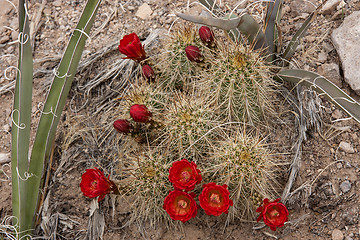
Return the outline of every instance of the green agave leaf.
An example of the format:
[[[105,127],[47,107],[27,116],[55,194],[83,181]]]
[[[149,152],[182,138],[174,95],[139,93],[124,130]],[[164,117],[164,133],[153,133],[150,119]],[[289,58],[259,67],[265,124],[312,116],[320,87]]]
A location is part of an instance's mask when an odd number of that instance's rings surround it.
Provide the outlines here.
[[[281,12],[283,3],[283,0],[275,0],[275,2],[270,1],[267,5],[267,8],[265,20],[265,33],[267,45],[269,46],[269,50],[270,54],[274,54],[277,52],[278,42],[278,33],[277,28],[279,25],[281,16]],[[271,55],[271,59],[268,60],[273,60],[275,55]]]
[[[229,20],[236,18],[241,18],[237,28],[228,31],[229,36],[235,41],[238,41],[240,38],[240,34],[243,34],[249,41],[252,46],[256,49],[267,47],[266,41],[265,34],[262,30],[260,25],[256,22],[254,18],[247,14],[245,14],[239,17],[234,14],[223,17]],[[216,4],[213,0],[200,0],[200,3],[208,9],[212,13],[219,17],[222,16],[221,10]]]
[[[310,26],[312,22],[315,17],[317,12],[316,11],[312,13],[311,13],[300,28],[295,34],[289,43],[287,47],[282,55],[282,58],[286,60],[284,65],[288,65],[288,63],[292,57],[296,50],[296,49],[300,43],[301,38],[303,37]]]
[[[19,142],[27,145],[27,149],[18,149],[16,150],[25,156],[20,160],[24,166],[19,167],[19,173],[23,180],[27,178],[22,175],[23,167],[28,174],[28,179],[20,181],[22,187],[12,190],[19,193],[20,199],[13,199],[14,208],[14,212],[18,218],[20,235],[18,238],[22,238],[25,234],[29,234],[34,228],[35,219],[40,191],[40,186],[44,171],[44,166],[49,159],[50,151],[53,145],[57,126],[63,109],[83,51],[87,37],[94,21],[97,11],[100,5],[101,0],[89,0],[87,3],[76,28],[72,35],[69,43],[61,61],[47,97],[37,130],[29,165],[28,162],[28,152],[29,140]],[[27,101],[30,107],[26,107],[31,111],[31,89],[31,85],[20,85],[20,97],[23,101]],[[22,77],[32,78],[32,72],[20,68]],[[32,52],[28,50],[24,54],[20,55],[21,59],[32,58]],[[20,116],[28,110],[20,107],[19,112]],[[27,123],[23,120],[17,121],[15,111],[13,116],[17,123]],[[22,0],[20,0],[19,7],[23,6]],[[28,67],[33,66],[29,64],[30,60],[27,60]],[[25,95],[22,91],[30,91]],[[13,171],[13,176],[17,176],[17,173]],[[30,41],[28,40],[29,47],[31,51]],[[21,60],[23,65],[26,60]],[[13,141],[15,145],[21,146]],[[22,99],[24,95],[27,97]],[[15,108],[17,104],[15,100]]]
[[[222,15],[222,11],[221,10],[213,0],[200,0],[199,2],[211,12],[215,14],[216,16],[220,16]]]
[[[329,100],[339,107],[360,123],[360,104],[343,91],[330,81],[324,77],[316,73],[308,71],[302,70],[290,69],[292,70],[284,70],[278,73],[274,78],[277,80],[283,80],[291,82],[295,84],[301,84],[309,87],[322,94]]]
[[[26,174],[28,170],[28,159],[30,136],[31,113],[32,105],[32,92],[33,70],[32,50],[31,47],[29,23],[29,17],[26,10],[27,4],[27,0],[19,0],[19,49],[18,72],[16,80],[14,99],[14,107],[12,115],[13,124],[12,125],[12,162],[11,166],[12,170],[12,198],[13,214],[16,218],[13,224],[15,223],[18,231],[28,229],[32,226],[26,221],[30,217],[27,211],[27,206],[22,203],[26,202],[27,197],[25,193],[26,189]],[[29,233],[24,230],[18,238]]]

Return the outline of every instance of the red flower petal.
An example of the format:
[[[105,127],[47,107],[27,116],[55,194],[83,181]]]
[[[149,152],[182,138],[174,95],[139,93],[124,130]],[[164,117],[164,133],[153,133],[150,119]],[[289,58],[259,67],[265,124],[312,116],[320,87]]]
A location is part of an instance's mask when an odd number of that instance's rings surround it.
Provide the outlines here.
[[[223,213],[228,213],[228,210],[231,205],[233,205],[233,201],[228,198],[230,194],[227,188],[227,185],[222,185],[224,186],[217,185],[213,182],[206,184],[203,185],[203,190],[199,197],[200,206],[202,207],[207,215],[211,215],[218,216],[222,214]]]
[[[170,215],[171,219],[175,220],[179,220],[183,222],[185,222],[194,217],[197,215],[197,205],[195,201],[190,194],[187,193],[182,191],[176,190],[170,192],[168,196],[164,199],[164,202],[163,209]]]
[[[281,227],[285,225],[283,224],[288,221],[288,211],[284,204],[280,203],[279,204],[280,198],[279,198],[270,203],[268,199],[264,199],[262,206],[260,206],[257,210],[257,212],[261,212],[259,218],[258,216],[257,221],[259,221],[263,218],[265,224],[269,226],[271,230],[275,231],[277,227]]]
[[[86,171],[82,176],[82,180],[80,184],[81,191],[83,192],[84,196],[91,197],[89,198],[94,198],[100,196],[98,201],[100,201],[104,198],[106,194],[111,193],[118,193],[118,191],[117,187],[114,182],[105,177],[105,175],[99,169],[95,168],[93,169],[86,169]]]
[[[120,52],[127,56],[126,59],[131,59],[135,61],[140,62],[145,59],[146,59],[146,54],[142,45],[138,37],[135,33],[130,33],[132,34],[126,35],[120,41],[118,48]]]
[[[190,162],[186,159],[182,159],[182,160],[174,162],[169,170],[169,181],[173,183],[174,188],[180,190],[190,191],[194,189],[196,184],[201,182],[202,178],[200,174],[200,170],[197,169],[197,165],[193,162]]]

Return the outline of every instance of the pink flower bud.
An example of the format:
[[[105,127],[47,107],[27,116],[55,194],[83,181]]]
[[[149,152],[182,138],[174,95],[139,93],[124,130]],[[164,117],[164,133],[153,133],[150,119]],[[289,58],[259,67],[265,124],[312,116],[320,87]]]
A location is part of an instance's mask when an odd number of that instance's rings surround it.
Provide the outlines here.
[[[215,46],[214,45],[214,34],[212,30],[208,27],[206,26],[202,26],[199,30],[199,34],[200,38],[205,45],[209,47]]]
[[[202,56],[199,48],[195,46],[190,45],[185,48],[186,55],[187,57],[190,61],[199,62],[203,61],[203,56]]]
[[[143,77],[147,80],[150,81],[154,81],[155,79],[155,73],[151,66],[147,65],[144,65],[142,68]]]
[[[152,115],[152,114],[147,108],[145,105],[140,105],[136,104],[132,106],[131,105],[130,111],[130,115],[133,119],[136,122],[145,123],[149,122]]]
[[[130,133],[130,132],[132,128],[131,124],[128,120],[122,119],[118,119],[120,120],[116,120],[113,124],[113,126],[118,132],[123,133]]]

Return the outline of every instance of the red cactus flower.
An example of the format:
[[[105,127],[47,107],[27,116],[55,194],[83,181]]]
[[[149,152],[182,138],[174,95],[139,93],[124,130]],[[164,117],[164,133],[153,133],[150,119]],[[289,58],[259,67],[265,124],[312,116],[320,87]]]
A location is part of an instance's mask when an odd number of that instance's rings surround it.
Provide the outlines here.
[[[227,188],[227,185],[217,185],[213,182],[206,184],[203,185],[203,190],[199,197],[200,206],[202,207],[207,215],[211,215],[218,216],[222,214],[222,213],[226,213],[227,215],[229,207],[233,205],[233,202],[229,197],[230,194]]]
[[[185,52],[187,57],[190,61],[198,62],[202,62],[203,61],[203,57],[199,48],[195,46],[190,45],[185,48]]]
[[[180,190],[190,191],[194,189],[196,184],[200,183],[202,179],[202,177],[200,174],[200,170],[197,169],[197,165],[193,162],[190,162],[186,159],[182,159],[182,160],[174,162],[169,170],[169,181],[173,183],[174,188]]]
[[[130,132],[132,129],[133,128],[131,124],[128,120],[124,119],[120,119],[116,120],[113,124],[113,126],[118,132],[123,133],[130,133]]]
[[[263,218],[265,224],[269,226],[271,230],[275,231],[277,227],[281,227],[285,225],[283,224],[288,221],[288,216],[289,214],[287,209],[284,204],[280,203],[279,204],[280,198],[277,199],[272,202],[269,202],[269,199],[265,198],[263,201],[263,203],[260,207],[256,209],[256,212],[260,212],[260,216],[257,219],[258,222]]]
[[[142,68],[142,72],[143,76],[146,80],[153,81],[155,80],[155,73],[151,66],[147,65],[144,65]]]
[[[146,59],[146,54],[144,49],[136,33],[132,33],[128,35],[125,35],[120,41],[118,48],[121,53],[127,56],[127,57],[123,59],[131,59],[135,61],[140,62],[145,59]]]
[[[101,171],[97,168],[93,168],[95,169],[86,169],[86,172],[82,175],[82,179],[80,185],[81,190],[85,196],[92,198],[99,196],[98,202],[99,201],[100,202],[105,196],[105,195],[110,193],[119,194],[118,188],[117,187],[113,181],[109,180],[109,175],[107,179],[102,171],[101,173]]]
[[[199,34],[200,38],[205,45],[209,47],[213,47],[215,43],[214,42],[214,34],[212,30],[209,27],[205,26],[201,26],[199,30]]]
[[[194,218],[197,214],[197,205],[194,199],[193,199],[195,196],[194,192],[189,194],[185,192],[177,190],[175,190],[170,192],[168,196],[167,195],[164,201],[163,208],[170,215],[171,219],[175,220],[179,220],[183,222],[185,222],[192,218]]]
[[[136,104],[132,106],[131,105],[130,111],[130,115],[133,119],[136,122],[145,123],[149,122],[152,115],[152,114],[147,108],[145,105],[140,105]]]

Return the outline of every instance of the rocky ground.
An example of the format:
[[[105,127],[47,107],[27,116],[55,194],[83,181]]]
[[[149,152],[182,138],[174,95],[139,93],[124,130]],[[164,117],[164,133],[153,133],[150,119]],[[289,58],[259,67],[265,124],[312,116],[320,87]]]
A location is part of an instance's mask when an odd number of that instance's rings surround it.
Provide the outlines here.
[[[321,103],[323,116],[321,130],[309,129],[302,148],[301,167],[292,190],[292,200],[287,205],[290,211],[289,220],[285,227],[274,232],[253,222],[235,222],[225,227],[225,218],[215,219],[204,215],[183,225],[182,229],[175,230],[156,225],[155,229],[141,223],[124,226],[129,211],[126,201],[117,199],[116,204],[109,198],[102,202],[94,215],[94,202],[82,196],[79,185],[86,162],[91,161],[94,156],[90,154],[88,145],[83,147],[81,154],[72,157],[63,151],[63,140],[69,133],[70,126],[86,105],[93,106],[90,101],[97,96],[86,95],[84,82],[89,81],[108,65],[114,58],[120,58],[116,48],[123,35],[136,32],[142,40],[156,29],[170,30],[173,24],[184,23],[175,17],[174,12],[189,12],[194,15],[203,9],[193,1],[145,0],[134,0],[130,1],[103,1],[82,59],[83,62],[93,54],[112,45],[106,56],[88,67],[82,74],[78,74],[64,112],[63,122],[59,129],[57,146],[48,195],[48,208],[43,210],[42,227],[38,232],[39,236],[51,236],[51,239],[83,239],[91,235],[93,240],[99,234],[92,225],[98,213],[97,223],[104,223],[103,239],[304,239],[325,239],[342,240],[360,239],[359,209],[360,171],[360,124],[348,118],[349,116],[324,99]],[[305,36],[292,63],[294,67],[315,71],[327,77],[359,102],[360,98],[355,92],[360,90],[359,45],[349,37],[360,33],[359,18],[360,0],[343,1],[329,0],[327,4],[315,18],[314,23]],[[32,129],[35,129],[52,75],[52,70],[58,62],[85,3],[84,1],[30,1],[29,8],[33,30],[31,34],[34,50],[34,63],[35,73],[33,95],[33,116]],[[16,3],[3,1],[0,10],[0,70],[2,74],[0,80],[0,192],[0,219],[6,221],[6,216],[11,216],[11,182],[10,178],[11,118],[13,95],[13,84],[16,72],[11,66],[16,66],[18,30]],[[283,34],[283,42],[287,43],[306,18],[322,2],[318,0],[285,0],[284,15],[280,28]],[[263,4],[257,2],[245,1],[221,1],[221,7],[230,11],[239,3],[235,12],[239,13],[247,6],[249,11],[261,17]],[[279,134],[293,134],[293,130],[279,130]],[[345,21],[347,25],[335,31]]]

